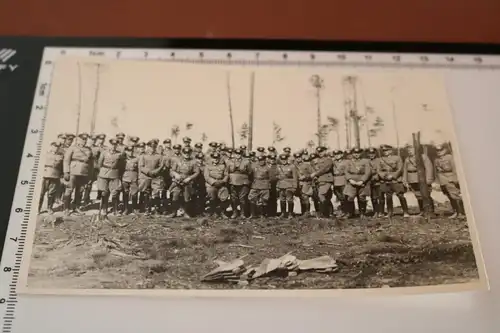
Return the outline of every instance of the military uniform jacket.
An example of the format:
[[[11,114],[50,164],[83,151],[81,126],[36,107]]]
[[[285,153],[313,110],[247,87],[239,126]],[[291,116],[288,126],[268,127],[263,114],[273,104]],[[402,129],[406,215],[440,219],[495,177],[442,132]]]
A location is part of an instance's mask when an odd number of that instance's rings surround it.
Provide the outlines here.
[[[228,167],[229,179],[229,184],[239,186],[244,185],[249,185],[250,183],[249,177],[252,173],[251,166],[249,161],[244,159],[234,159],[227,162]]]
[[[347,181],[351,180],[357,181],[361,181],[365,183],[370,179],[372,173],[369,161],[365,159],[354,159],[346,161],[345,176]]]
[[[341,160],[339,161],[333,161],[333,168],[334,186],[345,186],[346,182],[346,169],[348,161],[346,160]]]
[[[269,165],[270,180],[272,184],[275,184],[278,180],[278,165],[274,164],[269,164],[268,167]]]
[[[302,162],[297,164],[296,163],[296,167],[299,183],[302,184],[310,184],[312,181],[311,175],[314,171],[310,163],[308,162]]]
[[[94,168],[98,168],[98,162],[101,154],[104,149],[104,147],[93,145],[95,146],[90,147],[91,150],[93,154],[94,162]]]
[[[147,153],[139,156],[138,161],[139,179],[149,179],[156,178],[161,169],[165,167],[164,163],[164,159],[162,155],[155,153]]]
[[[445,185],[451,182],[458,182],[458,179],[455,165],[452,154],[446,154],[446,155],[436,158],[435,163],[436,177],[440,185]]]
[[[171,165],[170,173],[173,178],[177,178],[192,180],[199,176],[200,170],[198,166],[196,161],[192,159],[184,159],[184,158],[177,161]]]
[[[45,158],[44,172],[43,177],[46,178],[53,178],[57,179],[61,178],[63,171],[63,161],[64,157],[59,151],[55,153],[52,152],[48,152]]]
[[[63,169],[64,173],[70,173],[70,175],[88,176],[90,172],[93,168],[93,155],[91,149],[87,147],[79,146],[70,146],[66,151],[64,156]]]
[[[208,185],[213,186],[215,182],[216,181],[220,181],[224,183],[224,184],[228,182],[229,176],[228,174],[226,165],[224,163],[220,162],[216,164],[212,162],[205,166],[204,173],[203,172],[204,178],[205,180]]]
[[[377,173],[378,173],[381,182],[402,182],[403,165],[403,161],[400,157],[395,155],[384,157],[380,157],[379,160]],[[392,176],[392,180],[387,180],[388,175]]]
[[[293,165],[290,164],[286,165],[279,165],[277,169],[278,173],[277,175],[278,177],[277,188],[284,189],[292,189],[297,188],[298,184],[298,179],[296,167]]]
[[[403,167],[403,182],[411,184],[419,183],[418,174],[418,170],[415,156],[411,157],[410,156],[405,159]],[[422,159],[424,164],[426,181],[427,184],[431,184],[434,179],[434,175],[432,163],[426,154],[422,154]]]
[[[371,185],[380,185],[380,177],[378,173],[380,161],[380,158],[376,158],[372,159],[368,159],[370,165],[371,171],[371,178],[370,176]]]
[[[315,170],[315,174],[319,183],[329,183],[327,182],[333,183],[334,180],[333,175],[333,162],[331,158],[329,157],[323,157],[319,159],[318,159],[317,163],[316,163],[314,168]]]
[[[120,177],[121,170],[123,169],[124,156],[121,152],[116,150],[108,150],[101,153],[97,166],[99,168],[99,172],[98,176],[101,178],[116,179]]]
[[[138,180],[139,170],[139,159],[136,157],[129,157],[131,158],[126,157],[125,162],[124,172],[123,175],[122,180],[126,182],[135,182]]]
[[[266,164],[267,165],[255,165],[252,169],[252,176],[253,180],[251,186],[252,189],[261,190],[268,190],[270,189],[271,181],[271,173],[270,166]]]

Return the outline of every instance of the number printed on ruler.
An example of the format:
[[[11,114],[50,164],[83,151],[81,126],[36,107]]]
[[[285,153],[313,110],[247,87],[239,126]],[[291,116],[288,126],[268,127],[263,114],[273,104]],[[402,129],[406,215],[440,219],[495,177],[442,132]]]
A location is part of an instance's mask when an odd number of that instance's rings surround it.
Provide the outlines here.
[[[30,217],[32,211],[35,187],[40,159],[46,114],[48,107],[53,66],[58,57],[77,56],[95,59],[164,61],[173,62],[193,62],[235,64],[257,64],[293,66],[307,65],[332,66],[352,65],[387,67],[436,67],[483,68],[487,69],[500,67],[500,57],[490,56],[438,54],[408,54],[353,52],[262,51],[214,50],[149,49],[74,48],[47,48],[44,53],[27,132],[7,234],[1,264],[0,307],[3,312],[3,325],[2,332],[12,332],[16,306],[18,299],[17,292],[19,277]]]

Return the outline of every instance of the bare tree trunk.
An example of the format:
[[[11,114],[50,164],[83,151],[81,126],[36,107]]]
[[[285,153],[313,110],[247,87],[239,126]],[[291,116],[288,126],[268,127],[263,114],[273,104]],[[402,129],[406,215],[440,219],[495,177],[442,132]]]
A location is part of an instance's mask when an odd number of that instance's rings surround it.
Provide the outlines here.
[[[232,148],[236,147],[235,146],[235,140],[234,125],[232,107],[231,95],[230,78],[230,72],[228,72],[226,76],[227,93],[228,101],[228,105],[230,122],[231,132]]]
[[[90,134],[94,134],[97,114],[98,104],[99,93],[100,87],[100,82],[101,64],[97,64],[96,78],[96,82],[94,94],[93,110],[92,115],[90,129]]]
[[[392,107],[392,113],[394,125],[396,140],[397,149],[398,153],[398,156],[400,156],[400,144],[399,131],[397,119],[396,109],[395,105],[394,98],[391,99]]]
[[[356,82],[356,78],[351,76],[349,80],[353,90],[353,99],[351,116],[353,121],[353,128],[354,132],[355,146],[356,148],[360,148],[361,144],[360,143],[360,129],[358,112],[357,107],[357,97]]]
[[[81,110],[82,104],[81,106],[82,100],[82,82],[81,63],[77,61],[78,79],[78,97],[76,125],[76,130],[75,134],[78,135],[79,133],[80,126]]]
[[[340,133],[338,127],[335,131],[336,133],[337,145],[337,149],[339,149],[339,151],[341,147],[340,144]]]
[[[249,114],[249,118],[248,139],[248,150],[252,152],[253,138],[253,131],[254,109],[254,98],[255,76],[255,72],[251,72],[250,83],[250,99]]]
[[[317,106],[317,124],[318,142],[318,146],[322,146],[322,142],[321,123],[321,101],[320,88],[317,88],[316,92]]]
[[[426,177],[426,172],[425,165],[423,160],[421,147],[420,140],[420,132],[412,133],[413,140],[414,150],[416,161],[418,178],[419,182],[420,191],[422,195],[423,203],[423,210],[426,216],[428,216],[430,212],[431,204],[431,200],[429,188],[427,184]]]

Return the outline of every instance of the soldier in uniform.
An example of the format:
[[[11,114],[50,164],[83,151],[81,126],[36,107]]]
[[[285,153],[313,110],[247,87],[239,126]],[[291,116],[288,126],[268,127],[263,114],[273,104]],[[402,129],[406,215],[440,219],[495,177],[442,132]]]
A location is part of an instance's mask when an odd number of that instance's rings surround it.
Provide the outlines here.
[[[239,149],[244,153],[242,154],[248,154],[248,150],[246,145],[240,145]]]
[[[458,179],[457,171],[453,157],[448,148],[444,145],[436,145],[437,156],[438,155],[435,161],[435,165],[436,179],[443,193],[447,196],[454,211],[450,218],[461,218],[465,217],[465,211],[461,194],[460,186]]]
[[[370,185],[369,181],[372,173],[369,161],[366,159],[361,158],[362,152],[361,148],[354,148],[352,151],[350,160],[346,161],[345,173],[346,183],[344,190],[344,194],[347,198],[346,204],[346,208],[351,218],[355,216],[355,206],[354,201],[357,197],[359,212],[361,217],[365,217],[367,202],[367,198],[370,194]]]
[[[71,133],[67,133],[66,135],[66,139],[63,148],[67,149],[68,148],[73,145],[74,140],[76,136],[75,135]]]
[[[191,217],[192,211],[191,204],[193,193],[193,181],[199,176],[200,172],[196,162],[192,158],[192,150],[189,146],[182,149],[182,158],[174,162],[171,166],[170,172],[172,179],[172,184],[170,188],[170,191],[172,195],[172,206],[173,210],[169,217],[173,218],[177,216],[177,211],[181,205],[181,194],[184,202],[183,208],[185,217]]]
[[[144,203],[145,213],[147,215],[151,215],[153,206],[155,209],[155,213],[160,207],[160,197],[163,186],[163,178],[161,178],[161,173],[165,167],[164,160],[162,155],[157,154],[156,149],[157,145],[156,141],[150,140],[147,144],[146,153],[138,157],[139,182],[138,180],[140,196],[139,201]]]
[[[326,147],[321,146],[316,149],[318,156],[317,162],[313,165],[314,171],[311,176],[314,181],[316,186],[317,196],[319,204],[319,210],[320,216],[329,217],[332,212],[330,211],[332,206],[331,203],[332,192],[333,178],[333,162],[331,158],[326,155],[327,150]]]
[[[183,148],[190,148],[191,150],[191,142],[192,142],[191,138],[187,137],[184,137],[183,140],[183,146],[184,144]]]
[[[298,180],[297,171],[294,165],[288,163],[289,156],[285,153],[280,154],[280,164],[277,168],[278,173],[277,174],[278,178],[277,187],[279,195],[280,207],[280,218],[293,218],[294,214],[294,195],[297,190],[298,184]]]
[[[268,150],[268,155],[275,155],[276,157],[277,153],[276,148],[272,146],[270,146],[266,149]]]
[[[291,148],[289,147],[284,147],[283,149],[283,153],[286,155],[287,155],[288,160],[290,158],[292,154],[291,153]]]
[[[267,207],[270,197],[271,176],[270,171],[270,167],[267,163],[266,156],[260,155],[258,158],[258,163],[252,167],[252,181],[251,188],[249,193],[248,198],[251,204],[251,216],[255,218],[267,215]]]
[[[255,151],[251,151],[247,154],[249,155],[249,159],[251,163],[252,166],[254,166],[258,164],[258,160],[256,154],[256,152]]]
[[[320,216],[320,206],[318,193],[318,189],[316,185],[317,185],[314,179],[313,180],[313,196],[312,198],[316,216]],[[318,156],[315,152],[310,155],[310,163],[313,170],[313,171],[316,170],[318,162]]]
[[[204,177],[205,159],[204,161],[205,156],[202,152],[198,152],[194,154],[196,163],[199,170],[199,174],[193,181],[194,203],[194,212],[196,215],[200,215],[204,214],[205,210],[207,195]]]
[[[111,196],[112,208],[113,215],[119,215],[118,207],[119,201],[119,194],[122,187],[120,179],[124,165],[124,156],[122,152],[118,150],[118,140],[112,138],[109,140],[110,148],[102,152],[99,158],[97,165],[99,172],[97,182],[97,187],[102,193],[102,195],[99,215],[103,215],[107,218],[108,210],[108,201]]]
[[[340,204],[340,211],[339,217],[344,217],[348,214],[348,210],[346,206],[346,196],[344,195],[344,191],[346,183],[345,172],[347,163],[344,158],[345,154],[342,150],[335,150],[333,153],[334,157],[333,162],[333,174],[334,178],[333,187],[333,192],[337,200]]]
[[[93,184],[97,179],[98,170],[97,163],[99,158],[100,150],[96,143],[98,139],[98,135],[90,135],[85,146],[91,149],[93,154],[94,162],[93,168],[89,175],[88,181],[85,185],[83,199],[83,203],[86,207],[91,204],[91,200],[90,195],[92,188]]]
[[[145,153],[145,149],[146,145],[145,142],[140,142],[136,145],[134,155],[139,158],[139,157]]]
[[[211,158],[212,153],[216,152],[220,152],[218,150],[218,143],[214,141],[213,141],[209,143],[209,147],[206,152],[205,154],[207,158]]]
[[[278,171],[277,158],[275,154],[271,152],[272,150],[270,150],[271,153],[267,157],[269,167],[270,177],[270,193],[268,205],[267,216],[270,217],[275,217],[277,213],[277,209],[278,193],[277,189],[278,175]]]
[[[203,143],[197,142],[194,146],[193,152],[196,157],[199,154],[205,155],[203,153]],[[203,158],[204,160],[204,155]]]
[[[229,176],[230,194],[232,202],[232,209],[233,211],[232,218],[236,218],[240,215],[237,208],[239,203],[243,215],[248,216],[248,199],[251,170],[251,166],[249,161],[243,159],[243,151],[237,148],[234,152],[235,157],[227,162]]]
[[[415,196],[417,200],[419,208],[420,215],[424,214],[423,213],[423,203],[422,194],[420,190],[420,186],[418,174],[418,170],[415,153],[415,148],[409,144],[405,147],[408,155],[404,162],[403,167],[403,174],[402,179],[404,186],[412,192]],[[432,189],[431,186],[434,180],[434,168],[430,159],[426,154],[422,153],[421,156],[424,165],[426,182],[430,194]],[[432,213],[434,205],[433,202],[432,197],[430,197],[431,211]]]
[[[124,170],[122,178],[123,195],[124,213],[126,215],[133,213],[135,214],[138,213],[138,177],[139,173],[138,164],[138,158],[134,154],[134,146],[127,146],[125,149],[125,153]],[[131,200],[131,206],[129,205]]]
[[[124,144],[124,140],[126,136],[124,133],[120,132],[121,133],[117,133],[115,137],[117,141],[117,145],[116,149],[121,152],[123,153],[124,149],[126,145]]]
[[[406,199],[404,195],[406,191],[402,181],[403,165],[402,159],[393,153],[393,147],[385,144],[382,148],[383,156],[379,158],[378,168],[377,172],[380,178],[381,183],[380,188],[383,195],[385,195],[386,199],[388,215],[393,216],[393,196],[395,193],[400,202],[404,217],[408,217],[408,207]]]
[[[45,161],[43,177],[38,209],[38,213],[42,213],[42,207],[45,195],[47,193],[47,210],[49,214],[53,214],[53,207],[56,197],[57,191],[59,187],[61,177],[63,173],[63,162],[64,156],[59,149],[61,145],[60,142],[52,142],[49,150],[45,158]]]
[[[169,138],[165,138],[167,139],[163,140],[163,144],[164,148],[163,155],[167,157],[168,158],[173,154],[172,145],[171,139]]]
[[[209,214],[213,217],[226,217],[224,214],[226,208],[226,202],[229,197],[229,192],[227,188],[227,184],[229,177],[226,165],[221,160],[221,155],[215,151],[210,155],[210,161],[205,166],[202,179],[204,179],[206,187],[206,191],[209,201]]]
[[[314,193],[313,189],[312,178],[311,176],[314,171],[310,163],[310,156],[304,156],[303,158],[301,154],[297,154],[296,161],[296,165],[298,177],[299,185],[298,196],[299,194],[301,205],[301,215],[308,217],[310,213],[310,201]]]
[[[125,148],[129,146],[135,147],[139,141],[140,139],[139,137],[135,136],[128,136],[128,141],[125,147]]]
[[[385,200],[384,196],[381,192],[380,183],[380,178],[378,174],[379,165],[380,161],[377,150],[372,147],[368,149],[368,157],[372,174],[370,180],[370,194],[373,210],[374,217],[383,217],[385,208]]]
[[[56,141],[59,145],[60,148],[64,148],[63,147],[66,141],[66,134],[64,133],[59,133],[57,136],[57,141]]]
[[[71,196],[73,192],[75,193],[74,202],[74,207],[73,211],[80,213],[81,197],[83,189],[88,180],[89,174],[92,170],[94,161],[92,152],[90,148],[84,146],[89,135],[85,133],[80,133],[78,137],[76,144],[71,146],[66,149],[64,157],[63,165],[64,179],[67,185],[66,186],[64,196],[64,214],[68,216],[70,212]]]
[[[266,152],[264,147],[258,147],[257,150],[257,157],[264,156],[266,155]]]

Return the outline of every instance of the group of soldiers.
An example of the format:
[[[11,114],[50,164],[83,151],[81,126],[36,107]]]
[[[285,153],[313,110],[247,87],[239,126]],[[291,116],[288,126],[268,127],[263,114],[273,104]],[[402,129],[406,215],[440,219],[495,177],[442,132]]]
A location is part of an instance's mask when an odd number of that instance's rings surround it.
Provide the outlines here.
[[[97,185],[96,199],[99,204],[99,216],[130,214],[162,214],[172,218],[178,216],[180,211],[187,217],[206,215],[224,218],[274,217],[289,218],[296,216],[294,204],[296,196],[300,199],[300,215],[322,218],[355,216],[355,199],[360,217],[367,215],[367,199],[370,198],[374,217],[392,216],[394,211],[393,196],[398,197],[404,216],[409,216],[408,205],[404,194],[409,191],[416,195],[421,214],[424,209],[424,200],[422,196],[414,147],[406,146],[407,157],[403,160],[392,146],[383,145],[378,148],[327,151],[326,147],[319,146],[312,152],[303,149],[293,154],[290,147],[285,147],[280,154],[275,147],[260,147],[250,152],[245,145],[235,148],[228,147],[223,143],[211,142],[205,151],[202,143],[191,144],[191,138],[184,137],[181,144],[173,144],[170,139],[141,142],[138,137],[119,133],[106,141],[106,134],[90,135],[84,132],[77,135],[60,133],[50,145],[50,149],[45,156],[43,182],[39,205],[39,213],[47,196],[47,212],[52,213],[55,202],[61,200],[65,215],[80,213],[92,204],[91,196],[93,184]],[[436,145],[437,156],[432,163],[426,154],[421,153],[425,171],[425,181],[429,192],[438,188],[447,196],[453,209],[452,218],[464,217],[465,213],[453,157],[448,145]],[[333,195],[340,204],[335,211],[332,202]],[[430,211],[434,212],[434,202],[430,199]]]

